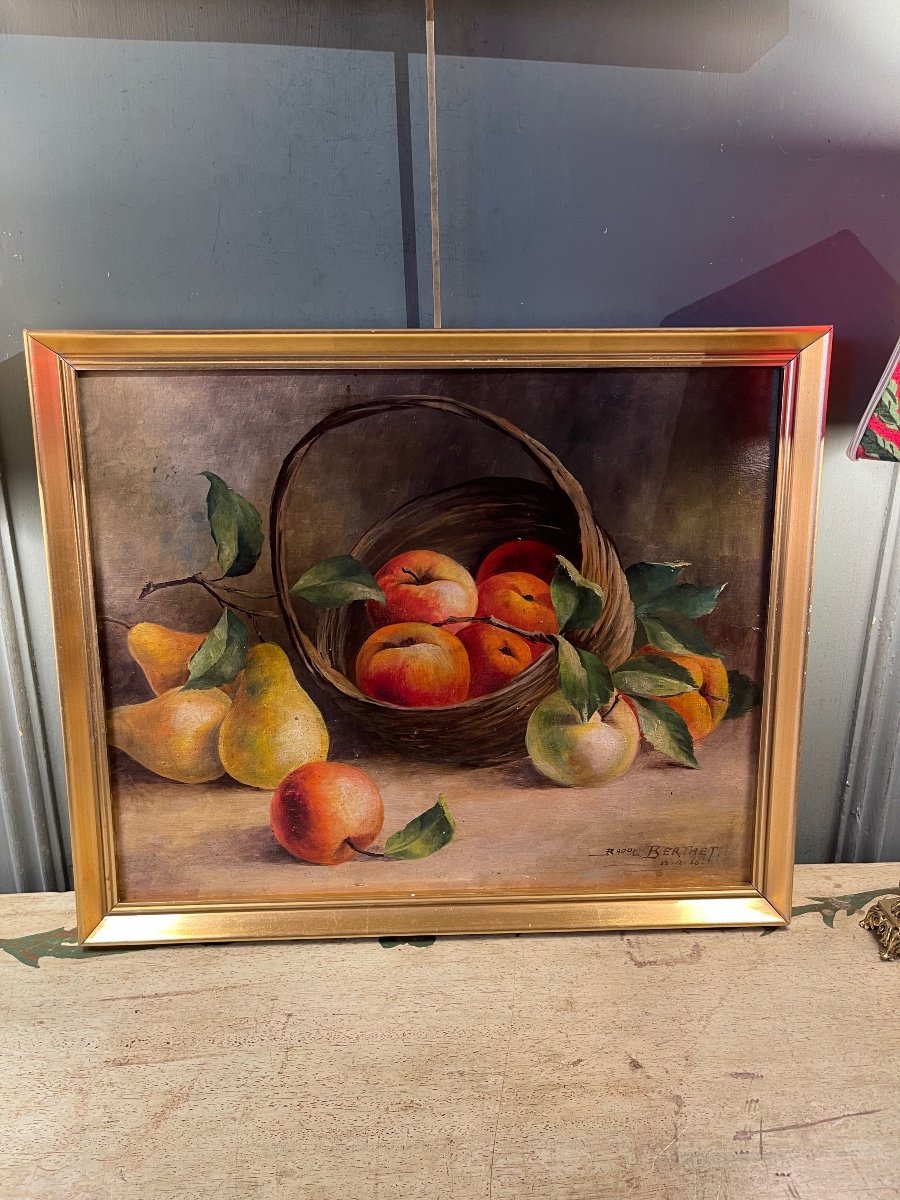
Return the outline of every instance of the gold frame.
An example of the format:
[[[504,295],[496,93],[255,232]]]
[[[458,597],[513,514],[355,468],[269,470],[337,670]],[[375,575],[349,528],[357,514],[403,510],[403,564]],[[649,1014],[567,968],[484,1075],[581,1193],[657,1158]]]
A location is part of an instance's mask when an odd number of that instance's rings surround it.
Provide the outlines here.
[[[831,327],[802,328],[621,330],[292,332],[288,331],[179,332],[28,331],[25,335],[55,633],[72,834],[79,942],[90,947],[244,939],[475,934],[619,929],[787,925],[790,916],[799,742],[818,485],[831,338]],[[506,893],[422,898],[308,899],[289,902],[127,903],[118,899],[88,517],[76,399],[79,372],[161,370],[492,366],[526,367],[767,365],[784,369],[755,832],[751,885],[726,888],[568,895],[548,893],[513,899]]]

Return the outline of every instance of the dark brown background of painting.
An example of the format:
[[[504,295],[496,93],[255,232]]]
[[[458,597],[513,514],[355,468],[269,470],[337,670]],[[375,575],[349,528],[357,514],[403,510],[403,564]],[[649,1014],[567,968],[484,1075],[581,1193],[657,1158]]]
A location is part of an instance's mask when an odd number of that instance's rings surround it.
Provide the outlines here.
[[[690,561],[685,580],[728,583],[716,612],[704,622],[710,638],[735,667],[758,673],[765,600],[769,482],[777,390],[776,373],[768,369],[710,368],[682,370],[225,373],[89,376],[83,382],[82,411],[99,612],[127,621],[152,620],[198,630],[217,615],[217,606],[194,588],[166,590],[139,602],[142,585],[215,566],[205,513],[206,482],[198,472],[212,469],[256,504],[264,516],[281,459],[309,427],[333,408],[374,395],[420,392],[452,396],[505,416],[549,447],[583,484],[597,518],[617,544],[624,566],[641,559]],[[292,566],[298,574],[322,557],[349,551],[363,531],[410,498],[482,475],[518,475],[539,479],[540,472],[516,443],[473,422],[432,412],[402,413],[363,421],[326,435],[306,457],[291,498]],[[130,697],[133,687],[114,627],[106,627],[107,679],[115,699]],[[255,573],[244,582],[249,590],[270,591],[267,548]],[[266,635],[279,637],[278,623]]]
[[[598,521],[615,539],[624,565],[641,559],[688,560],[687,580],[728,583],[717,612],[703,623],[709,637],[731,665],[761,677],[778,377],[771,369],[708,368],[689,370],[167,373],[85,377],[81,399],[98,611],[120,621],[154,620],[179,629],[209,629],[220,611],[198,588],[167,589],[139,602],[142,585],[216,567],[205,512],[205,470],[213,470],[267,514],[271,489],[282,458],[311,425],[335,407],[375,395],[420,392],[452,396],[503,415],[546,444],[584,485]],[[443,414],[403,412],[360,422],[327,435],[307,456],[290,499],[292,573],[298,574],[323,557],[348,551],[368,527],[414,496],[484,475],[541,476],[518,444],[475,423]],[[659,756],[647,756],[621,783],[603,791],[610,814],[627,804],[630,843],[702,837],[704,805],[717,796],[718,842],[728,845],[722,882],[746,878],[755,776],[756,719],[750,717],[742,729],[726,725],[710,740],[707,770],[659,774]],[[216,853],[235,878],[233,855],[258,863],[262,847],[271,858],[264,806],[248,818],[249,791],[225,783],[199,789],[163,783],[114,754],[113,773],[120,829],[128,832],[119,854],[147,864],[132,875],[132,895],[144,895],[173,845],[153,825],[182,829],[197,820],[215,791],[215,822],[241,837]],[[316,691],[332,734],[332,757],[377,762],[376,777],[401,807],[418,804],[413,781],[419,780],[428,804],[441,773],[384,757],[384,749],[352,726]],[[575,790],[546,789],[526,764],[507,777],[502,771],[457,777],[457,793],[474,803],[483,791],[496,793],[490,837],[496,841],[521,811],[521,799],[576,803]],[[101,620],[103,667],[110,704],[148,698],[147,684],[125,651],[123,628]],[[455,882],[455,871],[481,879],[471,857],[454,866],[449,849],[426,864],[392,865],[400,880]],[[586,885],[582,863],[566,872],[571,831],[562,821],[552,850],[554,886]],[[336,887],[355,872],[353,866],[311,876],[288,885],[263,880],[260,889]],[[539,821],[526,848],[532,885],[542,882]],[[257,569],[241,583],[252,591],[271,592],[267,549]],[[633,800],[649,789],[652,826],[642,831]],[[263,621],[265,636],[285,642],[280,620]],[[204,853],[202,838],[183,847],[187,862]],[[230,796],[241,797],[238,817],[221,816]],[[666,827],[676,791],[682,808],[673,828]],[[603,864],[602,885],[616,886],[611,865]],[[523,876],[520,862],[501,883],[512,885]],[[597,795],[585,793],[586,813],[593,814]],[[473,855],[485,848],[476,836]],[[214,871],[209,887],[222,886]]]

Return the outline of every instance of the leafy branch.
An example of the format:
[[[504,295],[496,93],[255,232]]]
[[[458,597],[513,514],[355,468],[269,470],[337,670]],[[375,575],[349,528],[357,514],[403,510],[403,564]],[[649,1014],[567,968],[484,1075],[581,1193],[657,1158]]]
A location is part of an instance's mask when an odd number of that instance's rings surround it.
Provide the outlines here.
[[[625,572],[636,616],[635,654],[613,671],[594,653],[574,643],[570,634],[595,628],[603,615],[605,599],[601,586],[584,576],[565,556],[557,555],[557,566],[549,587],[558,626],[557,634],[528,631],[490,615],[450,616],[432,623],[435,627],[481,623],[515,634],[532,643],[543,643],[555,647],[558,687],[585,724],[598,712],[606,716],[621,695],[627,698],[638,719],[642,735],[656,750],[683,767],[698,768],[691,735],[685,720],[665,700],[697,689],[699,685],[688,668],[672,660],[671,654],[717,656],[695,621],[713,611],[725,585],[702,585],[680,582],[687,562],[635,564]],[[361,600],[385,604],[384,592],[367,566],[349,554],[323,560],[304,573],[290,591],[317,608],[335,608]],[[729,672],[730,701],[727,717],[741,716],[759,702],[759,688],[740,672]]]
[[[684,562],[663,563],[641,562],[628,568],[626,574],[636,619],[635,648],[648,644],[671,653],[719,657],[695,623],[696,619],[712,613],[726,584],[700,585],[678,582],[685,568],[691,564]]]
[[[219,591],[238,594],[248,598],[255,598],[256,594],[224,586],[218,589],[214,586],[216,582],[205,579],[200,572],[183,578],[158,582],[148,582],[140,593],[138,599],[142,600],[160,590],[172,587],[194,584],[202,588],[223,607],[227,607],[250,617],[265,616],[278,616],[270,610],[260,610],[244,607],[221,595]],[[268,598],[268,595],[262,595],[258,598]]]
[[[199,586],[221,606],[223,615],[190,660],[187,687],[199,689],[218,687],[233,680],[245,665],[249,642],[247,624],[236,614],[241,614],[251,625],[258,640],[263,641],[257,618],[278,616],[270,610],[247,607],[231,598],[236,595],[248,599],[271,599],[274,593],[256,594],[223,582],[250,573],[258,563],[262,550],[264,537],[259,513],[252,503],[229,487],[218,475],[206,471],[201,473],[209,483],[206,503],[207,517],[221,575],[211,581],[200,572],[182,578],[146,583],[139,595],[140,601],[163,589],[184,586]]]

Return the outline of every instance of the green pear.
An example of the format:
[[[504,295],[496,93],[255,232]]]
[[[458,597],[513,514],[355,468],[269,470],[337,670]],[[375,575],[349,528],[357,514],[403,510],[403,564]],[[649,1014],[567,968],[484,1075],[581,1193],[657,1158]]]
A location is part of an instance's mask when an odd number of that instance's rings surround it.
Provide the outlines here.
[[[311,699],[297,682],[286,653],[275,643],[262,643],[250,649],[231,708],[221,726],[218,745],[219,755],[227,773],[242,784],[263,789],[275,789],[285,776],[298,767],[328,758],[329,736],[323,717]]]
[[[200,783],[214,780],[225,774],[218,752],[219,729],[231,706],[228,697],[218,689],[188,690],[177,688],[166,692],[147,702],[115,708],[107,713],[108,742],[156,774],[182,783]]]

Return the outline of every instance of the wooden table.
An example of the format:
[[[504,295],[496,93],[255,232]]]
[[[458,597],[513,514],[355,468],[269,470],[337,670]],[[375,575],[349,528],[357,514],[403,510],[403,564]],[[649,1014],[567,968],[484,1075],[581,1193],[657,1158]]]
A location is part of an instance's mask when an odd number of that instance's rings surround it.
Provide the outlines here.
[[[184,947],[84,954],[71,945],[72,895],[0,897],[0,1006],[3,1016],[3,1068],[0,1074],[0,1197],[21,1200],[522,1200],[892,1200],[900,1196],[900,966],[879,961],[875,939],[857,924],[872,891],[898,891],[899,864],[799,868],[791,930],[441,939],[429,946],[384,947],[376,941]]]

